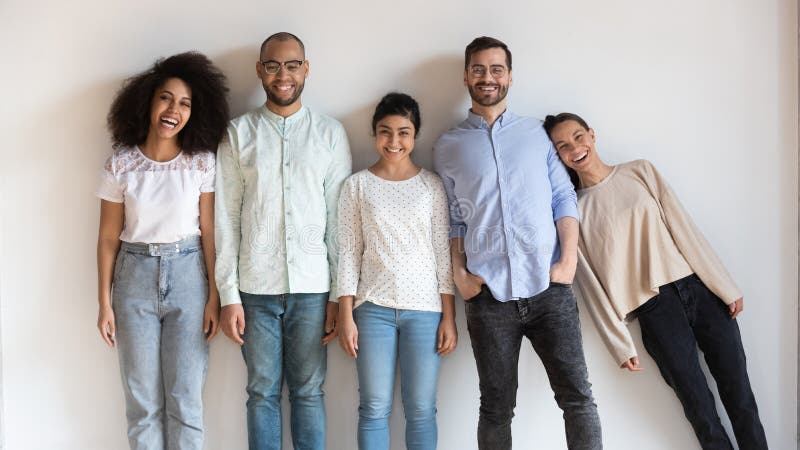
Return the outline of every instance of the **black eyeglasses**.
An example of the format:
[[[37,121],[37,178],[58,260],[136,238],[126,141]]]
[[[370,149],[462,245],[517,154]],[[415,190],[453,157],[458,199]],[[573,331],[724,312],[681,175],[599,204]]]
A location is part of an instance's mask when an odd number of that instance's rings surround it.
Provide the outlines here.
[[[297,60],[292,60],[281,62],[270,60],[268,61],[258,61],[262,66],[264,70],[267,74],[275,74],[280,71],[281,67],[285,67],[288,72],[293,73],[297,72],[301,68],[305,61]]]

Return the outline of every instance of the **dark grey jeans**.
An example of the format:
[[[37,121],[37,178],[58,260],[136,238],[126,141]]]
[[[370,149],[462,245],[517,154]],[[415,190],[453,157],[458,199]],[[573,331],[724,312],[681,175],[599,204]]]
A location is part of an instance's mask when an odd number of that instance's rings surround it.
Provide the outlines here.
[[[695,274],[660,287],[659,294],[649,300],[635,311],[641,326],[643,344],[657,364],[664,379],[673,389],[683,406],[685,414],[693,428],[703,450],[728,450],[733,448],[718,415],[715,402],[699,362],[698,345],[716,382],[721,399],[729,416],[739,448],[745,450],[766,450],[768,446],[746,369],[746,359],[737,322],[730,317],[728,308]]]
[[[577,305],[570,285],[551,283],[549,288],[536,296],[515,301],[501,302],[494,299],[487,287],[483,285],[481,293],[466,302],[466,317],[479,376],[481,393],[478,430],[478,442],[480,450],[508,450],[512,448],[511,425],[518,384],[518,362],[522,339],[527,336],[543,363],[558,405],[563,411],[568,449],[593,450],[602,449],[601,428],[596,406],[593,399],[583,352]]]

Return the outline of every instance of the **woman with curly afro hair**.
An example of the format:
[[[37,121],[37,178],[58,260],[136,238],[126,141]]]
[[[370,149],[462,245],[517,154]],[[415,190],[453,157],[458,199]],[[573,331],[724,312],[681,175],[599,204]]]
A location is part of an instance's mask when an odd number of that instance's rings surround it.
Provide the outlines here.
[[[203,55],[194,51],[159,60],[148,70],[127,80],[116,96],[108,116],[114,151],[105,164],[96,194],[102,201],[97,253],[98,271],[99,330],[104,342],[118,350],[121,377],[125,393],[130,449],[201,449],[203,445],[202,389],[205,379],[209,341],[217,332],[220,303],[213,279],[214,263],[214,198],[215,152],[225,131],[228,118],[226,77]]]

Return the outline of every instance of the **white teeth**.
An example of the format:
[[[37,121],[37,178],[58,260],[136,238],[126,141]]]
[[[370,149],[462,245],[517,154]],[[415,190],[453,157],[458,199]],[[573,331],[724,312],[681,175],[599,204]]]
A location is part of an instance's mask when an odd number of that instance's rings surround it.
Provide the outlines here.
[[[178,125],[179,121],[176,119],[164,117],[163,116],[160,120],[163,125],[170,128],[174,128]]]
[[[588,150],[587,152],[584,152],[581,156],[577,158],[572,160],[572,162],[579,162],[583,160],[588,154]]]
[[[396,153],[398,153],[402,151],[403,150],[402,148],[392,149],[386,148],[387,152]]]

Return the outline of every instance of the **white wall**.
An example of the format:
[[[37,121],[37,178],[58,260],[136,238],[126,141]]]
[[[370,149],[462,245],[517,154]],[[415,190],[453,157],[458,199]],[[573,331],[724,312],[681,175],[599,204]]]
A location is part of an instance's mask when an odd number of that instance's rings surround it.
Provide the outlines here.
[[[488,34],[506,40],[514,54],[514,81],[508,105],[518,113],[538,116],[566,110],[583,114],[597,130],[599,152],[611,163],[642,157],[653,160],[670,181],[745,292],[746,306],[740,321],[753,387],[772,449],[796,448],[798,248],[797,229],[797,4],[790,0],[769,0],[640,2],[636,0],[517,2],[424,1],[386,2],[155,1],[115,2],[95,0],[37,2],[6,0],[0,2],[2,164],[0,168],[0,283],[5,440],[8,449],[123,449],[126,444],[123,400],[115,353],[103,345],[96,331],[95,245],[99,202],[93,196],[97,172],[110,150],[104,123],[107,108],[122,79],[149,66],[155,58],[194,48],[207,53],[230,77],[232,110],[236,115],[262,104],[264,97],[253,69],[261,39],[275,31],[290,30],[305,39],[311,66],[304,102],[343,121],[351,138],[356,170],[375,160],[368,131],[371,111],[381,94],[400,89],[418,97],[423,108],[423,127],[415,159],[430,168],[430,146],[438,135],[465,116],[467,95],[461,84],[463,48],[475,35]],[[608,449],[698,449],[679,404],[649,357],[643,356],[644,373],[626,374],[615,367],[587,316],[582,315],[586,354]],[[206,392],[207,449],[245,449],[245,368],[237,347],[222,336],[213,342]],[[459,306],[460,347],[443,363],[439,394],[440,449],[475,449],[478,397],[477,377],[463,315]],[[527,345],[520,360],[520,385],[514,430],[515,448],[565,448],[562,422],[539,360]],[[328,442],[332,450],[355,448],[356,400],[355,366],[338,347],[332,347],[327,384]],[[393,449],[402,449],[403,411],[398,406],[392,418]]]

